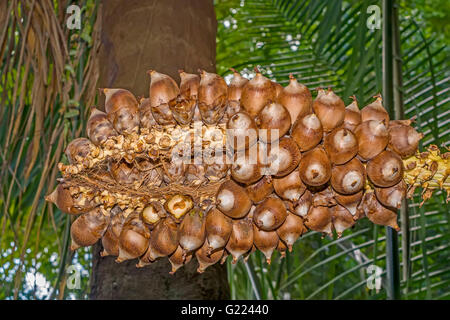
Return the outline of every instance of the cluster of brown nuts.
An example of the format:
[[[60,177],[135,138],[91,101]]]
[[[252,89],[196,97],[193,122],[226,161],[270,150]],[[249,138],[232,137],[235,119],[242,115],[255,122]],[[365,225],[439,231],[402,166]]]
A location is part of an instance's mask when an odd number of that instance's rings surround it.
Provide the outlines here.
[[[412,120],[390,120],[379,96],[370,104],[360,110],[355,99],[347,108],[342,99],[331,90],[318,89],[317,97],[313,99],[310,91],[291,75],[289,85],[283,87],[265,77],[256,68],[256,74],[250,82],[233,69],[234,76],[229,85],[217,74],[201,71],[199,75],[180,72],[180,86],[169,76],[152,70],[149,97],[139,101],[126,89],[101,89],[106,97],[105,112],[93,109],[87,125],[87,138],[74,139],[65,149],[68,164],[58,164],[62,175],[56,190],[46,198],[67,214],[79,215],[71,226],[72,248],[91,246],[101,239],[104,250],[101,255],[117,256],[118,262],[130,259],[139,259],[137,266],[141,267],[167,256],[175,271],[195,255],[199,263],[199,272],[231,255],[234,262],[256,250],[263,252],[269,264],[274,249],[280,251],[282,257],[302,234],[311,229],[333,237],[333,230],[340,237],[345,230],[354,226],[357,220],[366,217],[374,223],[398,229],[396,209],[401,207],[402,200],[418,186],[424,187],[424,199],[430,197],[432,188],[450,189],[448,178],[450,172],[448,153],[441,155],[435,146],[424,153],[416,152],[422,135],[411,126]]]

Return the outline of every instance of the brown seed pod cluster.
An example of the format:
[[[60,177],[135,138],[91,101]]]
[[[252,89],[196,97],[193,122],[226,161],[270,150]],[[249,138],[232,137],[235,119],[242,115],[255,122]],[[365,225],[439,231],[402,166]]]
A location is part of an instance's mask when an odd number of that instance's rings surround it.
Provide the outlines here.
[[[194,258],[199,262],[198,273],[231,255],[234,263],[241,257],[247,259],[250,253],[260,249],[269,264],[274,251],[279,251],[282,258],[301,235],[311,230],[333,237],[334,232],[339,236],[364,216],[374,223],[399,229],[396,210],[417,185],[425,188],[424,199],[431,196],[430,188],[439,187],[449,190],[449,156],[432,147],[425,153],[416,153],[421,134],[416,132],[409,121],[390,120],[380,97],[360,110],[354,97],[352,103],[346,108],[342,99],[330,89],[319,89],[315,100],[309,90],[291,75],[289,84],[285,88],[265,77],[257,68],[253,79],[248,80],[232,69],[234,75],[229,85],[219,75],[202,70],[199,75],[180,70],[180,84],[164,73],[150,71],[149,97],[138,101],[129,90],[106,87],[100,91],[106,96],[105,112],[93,108],[87,124],[87,138],[78,138],[69,143],[65,152],[68,163],[58,163],[62,176],[56,189],[45,199],[52,202],[63,212],[77,216],[71,227],[72,249],[89,246],[101,240],[103,247],[102,256],[117,256],[117,262],[137,258],[137,267],[143,267],[165,257],[172,263],[171,274]]]

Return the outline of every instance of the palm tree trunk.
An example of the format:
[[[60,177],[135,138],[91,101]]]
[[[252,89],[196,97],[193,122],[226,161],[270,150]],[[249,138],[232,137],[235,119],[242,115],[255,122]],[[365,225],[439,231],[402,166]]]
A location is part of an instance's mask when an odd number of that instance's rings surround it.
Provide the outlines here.
[[[152,69],[168,74],[179,82],[178,69],[182,69],[188,72],[196,72],[199,67],[209,71],[215,71],[215,41],[217,24],[212,1],[208,0],[135,0],[131,1],[115,0],[107,0],[102,3],[102,42],[100,52],[100,80],[99,87],[122,87],[130,90],[137,96],[148,96],[149,78],[145,71]],[[226,267],[219,264],[209,267],[203,275],[196,272],[197,263],[194,259],[186,266],[180,269],[173,275],[168,274],[171,268],[167,259],[162,259],[140,270],[135,267],[136,261],[127,261],[120,264],[115,263],[112,257],[101,258],[99,254],[102,245],[98,244],[93,248],[93,264],[91,280],[91,299],[229,299],[229,290],[226,275]]]

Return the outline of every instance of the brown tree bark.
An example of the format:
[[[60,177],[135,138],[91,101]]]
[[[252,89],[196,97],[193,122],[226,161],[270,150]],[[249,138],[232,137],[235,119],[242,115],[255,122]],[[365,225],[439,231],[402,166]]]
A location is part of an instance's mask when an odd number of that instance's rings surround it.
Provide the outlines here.
[[[215,69],[215,41],[217,24],[212,0],[135,0],[131,1],[115,0],[105,0],[102,5],[102,42],[100,52],[100,80],[99,87],[119,87],[129,89],[137,96],[148,96],[149,78],[145,71],[152,69],[168,74],[179,82],[178,68],[190,72],[196,72],[198,67],[214,73]],[[168,273],[172,269],[166,257],[144,268],[139,269],[135,267],[137,261],[128,261],[118,264],[113,257],[100,257],[101,244],[99,243],[93,248],[93,265],[91,279],[90,299],[229,299],[229,289],[226,276],[226,267],[219,264],[209,267],[203,275],[196,272],[197,264],[195,259],[172,275]]]

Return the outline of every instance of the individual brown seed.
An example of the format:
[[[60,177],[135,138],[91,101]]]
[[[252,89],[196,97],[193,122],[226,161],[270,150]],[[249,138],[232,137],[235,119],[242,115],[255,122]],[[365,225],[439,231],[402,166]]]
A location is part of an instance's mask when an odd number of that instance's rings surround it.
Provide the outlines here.
[[[407,186],[403,179],[398,183],[390,187],[382,188],[376,187],[374,188],[376,197],[380,203],[387,207],[395,208],[400,209],[402,204],[402,200],[406,198]]]
[[[279,139],[285,135],[289,130],[291,126],[291,119],[288,110],[282,105],[278,103],[269,103],[263,108],[261,110],[258,114],[255,121],[256,124],[259,129],[258,134],[260,140],[266,143],[270,143]]]
[[[198,250],[195,253],[199,266],[197,270],[198,273],[203,273],[208,267],[217,263],[222,258],[224,251],[224,249],[217,249],[211,252],[209,249],[211,247],[206,239],[202,247]]]
[[[358,106],[357,101],[355,96],[350,96],[353,100],[351,104],[346,107],[345,112],[343,127],[353,132],[355,132],[356,127],[362,122],[361,115],[361,113]]]
[[[149,91],[150,103],[152,114],[155,120],[161,125],[167,125],[176,123],[169,106],[169,102],[174,99],[179,95],[180,91],[176,82],[168,75],[157,72],[155,70],[151,70],[147,72],[151,77],[150,87]]]
[[[141,266],[152,262],[161,257],[165,257],[170,255],[175,252],[179,244],[179,239],[177,227],[176,223],[170,218],[166,218],[155,226],[150,235],[149,245],[147,250],[144,255],[140,260],[142,261]]]
[[[108,138],[113,136],[117,136],[118,134],[111,123],[108,119],[107,114],[93,107],[86,126],[87,135],[91,142],[98,146],[105,142]]]
[[[217,124],[224,115],[226,106],[228,88],[224,79],[218,75],[213,73],[209,73],[203,70],[201,72],[201,78],[198,99],[198,106],[203,122],[207,125],[212,125]]]
[[[285,220],[287,215],[287,211],[283,201],[277,198],[271,197],[265,200],[256,206],[255,213],[254,211],[253,218],[254,224],[260,229],[266,231],[271,231],[277,229]]]
[[[389,139],[388,148],[396,153],[403,159],[411,156],[415,154],[418,148],[419,142],[423,137],[423,133],[418,133],[413,127],[404,125],[397,125],[389,128]]]
[[[282,178],[274,178],[273,183],[274,189],[278,196],[286,200],[293,201],[293,202],[298,201],[305,191],[306,187],[302,181],[300,177],[299,170],[295,170],[286,176]]]
[[[175,120],[181,125],[189,125],[193,119],[194,113],[198,103],[198,91],[200,82],[200,78],[198,75],[184,72],[183,70],[179,70],[181,80],[180,85],[180,92],[178,96],[174,99],[168,102],[169,107]]]
[[[249,211],[251,207],[252,203],[244,188],[238,185],[234,182],[230,180],[226,180],[220,187],[216,196],[216,200],[217,208],[223,213],[228,216],[232,218],[241,218],[245,216]]]
[[[361,109],[361,114],[362,122],[373,120],[384,121],[385,124],[388,124],[390,119],[389,120],[389,115],[387,111],[385,109],[382,104],[382,99],[381,95],[378,95],[374,97],[376,100],[368,105]]]
[[[123,262],[123,261],[137,258],[143,255],[146,251],[149,245],[150,232],[148,230],[140,219],[138,214],[136,212],[132,212],[126,219],[122,228],[119,239],[119,255],[115,262]]]
[[[313,109],[315,113],[319,119],[322,125],[325,132],[329,132],[343,123],[345,115],[345,105],[341,98],[334,93],[331,89],[326,90],[322,89],[318,89],[318,94],[316,98],[313,103]]]
[[[251,249],[253,245],[253,225],[250,219],[244,218],[245,219],[232,220],[232,232],[229,241],[227,242],[226,249],[233,257],[232,263],[235,264],[240,257]]]
[[[182,248],[187,252],[191,252],[201,247],[205,240],[206,235],[205,230],[205,221],[203,212],[197,208],[193,208],[190,212],[185,215],[180,225],[179,234],[179,243]]]
[[[333,210],[332,216],[333,226],[336,231],[338,238],[340,238],[345,230],[350,228],[354,226],[355,222],[352,215],[345,207],[338,204],[338,205],[334,206],[332,210]]]
[[[320,232],[328,235],[332,238],[332,210],[330,207],[322,206],[316,206],[318,207],[311,206],[309,211],[305,219],[305,223],[306,227],[314,231]]]
[[[273,182],[273,178],[269,175],[264,175],[263,178],[258,181],[257,182],[246,187],[246,191],[249,197],[254,203],[258,203],[262,201],[274,191]]]
[[[233,73],[233,77],[228,87],[227,100],[227,113],[228,117],[231,117],[238,112],[241,111],[241,105],[240,101],[242,93],[244,86],[248,83],[248,79],[242,77],[240,73],[232,68],[230,69]]]
[[[276,231],[280,239],[284,241],[284,242],[288,247],[290,252],[292,252],[292,247],[297,239],[298,239],[302,234],[308,232],[304,224],[303,218],[299,216],[289,212],[284,222]]]
[[[98,207],[80,216],[72,223],[71,228],[71,240],[72,238],[71,250],[75,250],[80,247],[85,247],[93,245],[102,237],[108,226],[110,218],[104,212],[104,208]]]
[[[105,95],[105,110],[109,120],[112,124],[115,130],[120,133],[130,133],[139,131],[140,117],[138,106],[138,103],[134,95],[129,91],[125,89],[114,89],[106,88],[102,90]]]
[[[388,131],[384,122],[376,120],[368,120],[370,121],[362,122],[355,130],[355,134],[358,141],[358,154],[361,158],[365,160],[369,160],[381,153],[385,149],[387,145],[389,140],[389,136]]]
[[[70,164],[82,163],[85,159],[90,153],[93,147],[93,145],[89,139],[85,138],[77,138],[73,140],[67,145],[67,146],[65,150],[65,154]]]
[[[91,201],[82,193],[71,196],[69,189],[64,188],[60,183],[51,194],[45,197],[45,200],[53,203],[63,212],[69,214],[75,215],[88,212],[95,207],[95,204]]]
[[[111,221],[107,229],[102,238],[102,242],[103,250],[100,255],[105,256],[111,255],[112,256],[119,256],[119,239],[120,235],[125,219],[122,213],[122,211],[117,205],[110,211],[111,217],[112,215]]]
[[[257,128],[254,120],[245,112],[241,111],[232,115],[228,121],[227,126],[227,142],[233,149],[238,151],[242,150],[247,149],[254,144],[257,140]]]
[[[209,252],[217,249],[224,248],[230,237],[232,230],[232,223],[231,219],[215,208],[213,208],[206,214],[205,227],[207,241],[209,245]]]
[[[367,174],[372,183],[379,187],[390,187],[398,183],[403,177],[403,163],[400,157],[395,153],[391,151],[384,151],[368,162],[366,168]]]
[[[310,114],[305,116],[298,118],[294,124],[291,132],[291,136],[297,144],[299,148],[302,152],[308,151],[318,145],[322,139],[323,135],[323,129],[319,119],[315,114]]]
[[[293,171],[297,167],[299,163],[301,158],[301,154],[297,145],[292,138],[288,137],[282,137],[277,146],[271,145],[269,151],[269,155],[270,163],[268,169],[269,173],[277,177],[281,177],[285,176]]]
[[[358,143],[356,137],[350,130],[343,128],[336,128],[327,135],[324,140],[324,147],[329,157],[332,164],[340,165],[345,163],[349,161],[357,155],[358,149]]]
[[[271,257],[274,251],[277,247],[280,239],[276,231],[265,231],[260,229],[254,225],[253,228],[253,241],[255,246],[259,250],[265,255],[267,264],[271,264]]]
[[[258,157],[258,153],[254,152],[255,148],[250,148],[252,149],[245,150],[235,153],[234,158],[233,164],[231,166],[231,175],[235,181],[246,184],[251,184],[259,180],[263,176],[263,172]]]
[[[311,93],[305,85],[298,83],[297,79],[290,73],[289,78],[289,85],[284,88],[277,97],[277,102],[283,105],[288,111],[290,115],[292,124],[296,121],[298,117],[302,117],[308,114],[312,114],[312,97]]]
[[[241,106],[250,116],[255,117],[265,106],[271,102],[275,101],[276,97],[276,88],[271,81],[261,74],[257,68],[255,68],[256,73],[253,79],[252,79],[243,87],[241,95]]]
[[[299,168],[300,176],[303,182],[308,185],[313,186],[320,186],[328,182],[331,177],[331,164],[327,155],[324,149],[319,146],[305,153],[300,161]]]
[[[401,231],[397,223],[397,214],[393,211],[383,206],[377,199],[374,192],[366,192],[363,199],[361,202],[359,209],[363,211],[370,221],[376,224],[386,226],[390,226],[397,231]]]
[[[331,185],[338,193],[346,195],[353,194],[358,192],[363,189],[365,182],[365,169],[362,163],[357,158],[353,158],[352,160],[342,165],[333,166],[332,170],[331,181]]]

